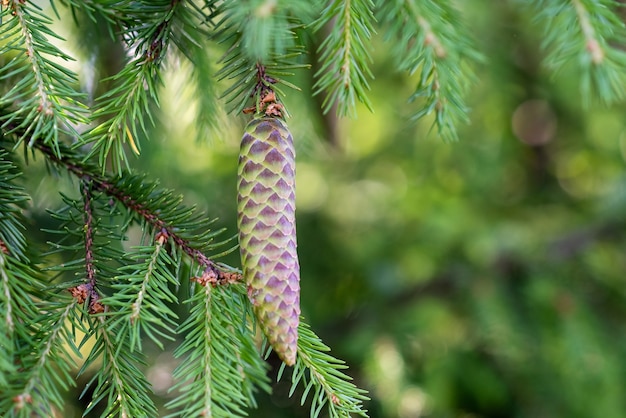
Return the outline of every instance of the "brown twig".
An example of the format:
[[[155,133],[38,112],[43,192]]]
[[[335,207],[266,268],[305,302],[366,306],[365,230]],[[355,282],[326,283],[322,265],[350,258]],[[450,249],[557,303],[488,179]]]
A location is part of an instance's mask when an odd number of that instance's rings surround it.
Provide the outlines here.
[[[78,162],[63,154],[57,155],[51,147],[40,142],[36,142],[34,146],[46,156],[50,161],[63,167],[80,179],[89,181],[92,190],[100,191],[115,199],[134,212],[143,219],[157,231],[164,234],[172,240],[174,244],[192,259],[198,262],[200,266],[204,268],[205,274],[215,275],[217,284],[234,282],[232,278],[233,273],[223,270],[200,250],[192,246],[189,241],[178,234],[174,225],[169,224],[142,202],[130,195],[113,181],[102,175],[92,172],[87,165]],[[242,278],[237,273],[238,281]]]

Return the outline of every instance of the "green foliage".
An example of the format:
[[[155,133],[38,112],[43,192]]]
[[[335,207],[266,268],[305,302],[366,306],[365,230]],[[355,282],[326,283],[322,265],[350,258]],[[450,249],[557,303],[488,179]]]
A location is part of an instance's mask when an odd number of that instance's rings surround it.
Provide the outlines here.
[[[626,29],[616,0],[546,0],[505,2],[410,0],[386,1],[355,0],[139,1],[60,0],[49,2],[2,1],[0,25],[0,415],[8,417],[53,416],[254,416],[256,410],[274,417],[292,413],[284,402],[295,401],[293,416],[331,416],[414,416],[430,411],[432,416],[622,416],[624,368],[623,219],[623,124],[616,122],[624,109],[581,112],[571,90],[578,85],[584,101],[616,104],[624,99]],[[198,140],[239,129],[238,114],[258,111],[267,92],[275,92],[296,139],[317,134],[323,120],[330,138],[335,116],[356,115],[360,103],[376,113],[352,125],[354,141],[343,156],[304,153],[302,214],[298,219],[304,311],[332,342],[334,353],[302,322],[296,364],[292,370],[263,355],[265,346],[233,255],[233,234],[219,235],[234,222],[234,147],[216,143],[210,151],[185,142],[184,126],[192,123]],[[166,83],[180,83],[184,91],[176,103],[192,121],[178,120],[162,111]],[[446,140],[467,136],[481,141],[462,141],[453,148],[413,138],[424,135],[423,118]],[[541,110],[529,97],[548,103],[554,114],[523,118],[524,105]],[[555,86],[535,66],[535,51],[542,49]],[[215,221],[189,203],[206,202],[224,219]],[[335,354],[348,357],[358,384],[354,384]],[[544,128],[554,119],[565,142],[551,143],[556,128]],[[169,387],[160,388],[152,372],[167,373]],[[157,142],[163,126],[177,137]],[[482,130],[463,125],[474,113]],[[283,383],[287,393],[274,392],[272,405],[264,398]],[[284,86],[301,92],[287,98]],[[474,87],[480,100],[467,98]],[[410,118],[420,122],[407,129]]]
[[[131,263],[124,266],[119,271],[129,272],[116,277],[116,281],[112,286],[113,294],[108,298],[103,299],[101,303],[112,307],[116,305],[117,309],[108,323],[120,339],[128,338],[130,351],[141,350],[141,339],[146,336],[163,349],[162,339],[173,339],[177,316],[168,305],[177,301],[170,287],[179,285],[178,280],[171,268],[174,263],[164,247],[164,240],[157,240],[154,246],[149,246],[134,248],[131,257],[136,264]]]
[[[24,230],[23,220],[21,214],[21,209],[29,198],[22,187],[19,186],[16,181],[21,174],[19,168],[14,165],[10,158],[10,154],[4,150],[0,148],[0,213],[2,214],[0,218],[0,238],[7,253],[11,254],[16,258],[20,260],[26,260],[26,240],[23,232]]]
[[[115,86],[99,97],[96,102],[94,119],[103,121],[84,135],[79,145],[94,143],[90,155],[98,155],[100,166],[105,167],[107,158],[111,154],[114,168],[120,171],[127,163],[124,146],[127,142],[136,155],[140,153],[140,142],[135,139],[146,132],[146,117],[151,118],[150,105],[158,105],[158,88],[160,84],[160,68],[170,42],[183,3],[163,0],[143,3],[132,9],[120,10],[125,13],[122,31],[126,47],[134,52],[134,58],[129,62],[116,74],[110,77]]]
[[[35,411],[40,414],[52,416],[53,407],[62,407],[64,400],[64,392],[73,382],[71,372],[75,366],[74,357],[78,352],[73,335],[75,327],[82,328],[78,319],[74,300],[58,295],[52,300],[42,299],[46,284],[39,267],[33,263],[34,257],[23,233],[24,220],[20,210],[28,197],[16,182],[20,169],[7,160],[11,155],[4,150],[0,152],[0,229],[0,280],[1,284],[0,309],[1,320],[0,333],[2,340],[0,344],[0,382],[3,394],[0,408],[6,416],[28,416]],[[40,392],[41,387],[48,388]]]
[[[581,75],[581,90],[586,101],[588,102],[595,94],[604,104],[624,99],[624,85],[626,78],[623,69],[626,64],[626,54],[620,46],[626,41],[626,25],[615,12],[619,4],[612,0],[576,0],[572,1],[554,0],[543,0],[534,2],[537,22],[546,28],[541,45],[549,52],[545,63],[556,71],[573,61],[579,67]],[[561,28],[567,28],[566,32]]]
[[[120,337],[115,329],[108,325],[105,318],[98,318],[96,323],[91,325],[95,342],[86,360],[82,370],[85,370],[88,365],[99,363],[97,371],[85,388],[86,389],[95,384],[91,401],[84,413],[88,413],[103,401],[104,407],[101,416],[129,416],[146,417],[157,416],[157,409],[150,395],[151,391],[150,385],[140,367],[145,364],[143,355],[131,349],[128,338]]]
[[[0,35],[0,56],[9,58],[0,71],[0,80],[7,82],[17,81],[8,88],[5,84],[0,99],[0,108],[11,106],[13,111],[0,114],[0,123],[7,124],[19,119],[19,127],[23,129],[19,141],[27,140],[30,146],[40,139],[44,144],[56,147],[62,135],[75,135],[74,125],[88,122],[83,113],[87,110],[79,101],[82,94],[76,90],[77,76],[74,72],[57,61],[71,61],[73,59],[52,43],[51,39],[62,40],[50,27],[52,22],[36,3],[26,2],[14,8],[6,7],[0,13],[2,24],[2,35]]]
[[[338,105],[337,110],[340,115],[345,115],[354,112],[357,99],[365,104],[372,111],[372,106],[365,93],[369,88],[368,80],[373,77],[368,67],[371,58],[367,44],[372,35],[374,18],[373,11],[373,4],[371,0],[364,0],[344,1],[336,0],[329,3],[316,23],[316,27],[318,31],[326,26],[330,27],[327,35],[318,48],[320,65],[316,73],[318,79],[316,83],[317,93],[323,92],[327,93],[322,105],[325,112],[330,111],[334,105]]]
[[[434,113],[434,124],[442,138],[451,140],[457,139],[457,127],[459,123],[468,121],[468,110],[464,97],[474,77],[471,64],[479,60],[479,55],[472,44],[469,28],[462,22],[458,12],[450,1],[438,2],[429,0],[417,2],[409,0],[393,2],[380,1],[380,20],[386,27],[385,40],[391,44],[396,67],[411,74],[418,73],[419,77],[416,89],[410,100],[423,100],[422,108],[413,116],[416,120]]]
[[[269,392],[265,365],[261,361],[250,328],[251,323],[245,318],[252,313],[242,285],[237,285],[238,289],[226,291],[222,288],[198,287],[187,303],[192,305],[191,311],[186,321],[180,326],[179,333],[185,334],[185,342],[176,350],[175,356],[184,359],[173,373],[181,381],[171,389],[176,391],[180,394],[167,405],[171,408],[175,408],[179,411],[169,416],[195,416],[238,417],[247,415],[246,409],[255,406],[255,394],[257,387]],[[225,358],[222,353],[230,353]]]
[[[367,411],[363,409],[362,403],[368,400],[364,390],[357,388],[341,370],[347,368],[344,362],[335,358],[329,354],[330,349],[314,334],[306,323],[302,322],[299,328],[298,354],[297,361],[291,373],[291,387],[290,394],[293,395],[299,386],[304,386],[300,404],[305,404],[310,395],[311,403],[311,417],[318,417],[326,406],[331,418],[355,416],[353,414],[367,417]],[[279,380],[286,368],[283,363],[278,375]]]

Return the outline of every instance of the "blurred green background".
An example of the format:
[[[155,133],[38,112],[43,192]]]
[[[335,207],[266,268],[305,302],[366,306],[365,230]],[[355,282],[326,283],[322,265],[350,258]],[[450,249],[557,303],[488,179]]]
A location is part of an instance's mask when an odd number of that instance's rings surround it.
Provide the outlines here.
[[[430,130],[431,121],[410,122],[420,103],[406,103],[418,80],[396,72],[382,39],[375,37],[372,92],[373,112],[359,107],[357,119],[339,119],[319,112],[319,100],[311,95],[312,71],[302,71],[290,80],[303,91],[288,91],[284,99],[291,116],[288,122],[297,145],[297,223],[302,279],[302,312],[307,320],[338,357],[346,361],[357,385],[370,391],[370,417],[499,418],[585,417],[618,418],[626,416],[626,288],[625,219],[626,107],[582,106],[578,75],[570,66],[555,75],[541,66],[540,30],[524,15],[503,2],[485,2],[467,15],[475,30],[476,43],[485,57],[470,95],[471,123],[460,126],[460,142],[446,143]],[[238,145],[246,117],[221,114],[219,127],[201,143],[195,142],[194,107],[196,103],[186,84],[190,69],[183,61],[168,60],[157,124],[132,166],[185,196],[186,203],[199,205],[231,236],[236,233],[236,172]],[[299,407],[299,398],[287,399],[288,384],[277,383],[272,396],[261,395],[259,408],[251,417],[306,417],[309,409]],[[149,376],[158,395],[167,396],[169,374],[175,365],[170,353],[155,352]],[[45,209],[50,190],[43,187],[35,194],[35,206]],[[112,65],[120,49],[108,48],[109,64],[103,60],[97,65]],[[237,251],[221,261],[239,266]],[[209,51],[217,60],[220,51]]]

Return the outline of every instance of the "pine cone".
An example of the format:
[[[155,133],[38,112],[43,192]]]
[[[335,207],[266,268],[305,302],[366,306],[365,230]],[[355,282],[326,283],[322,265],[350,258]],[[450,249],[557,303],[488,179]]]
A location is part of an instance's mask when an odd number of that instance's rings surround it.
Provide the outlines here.
[[[274,350],[287,365],[294,365],[296,356],[300,309],[299,302],[299,265],[296,248],[295,207],[295,151],[292,137],[285,123],[278,119],[269,117],[254,118],[247,126],[241,144],[238,171],[238,220],[240,249],[244,278],[248,287],[248,294],[262,329]]]

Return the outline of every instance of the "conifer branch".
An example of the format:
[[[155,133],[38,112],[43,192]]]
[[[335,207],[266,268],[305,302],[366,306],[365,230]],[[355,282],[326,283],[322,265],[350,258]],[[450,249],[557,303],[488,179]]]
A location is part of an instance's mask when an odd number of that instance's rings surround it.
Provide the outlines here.
[[[17,175],[11,174],[4,170],[6,167],[15,168],[10,164],[4,165],[5,161],[0,160],[0,176],[5,177],[0,179],[0,211],[4,215],[0,220],[0,251],[21,260],[26,261],[26,239],[23,233],[24,226],[21,217],[21,210],[20,206],[28,197],[19,186],[16,186],[12,179]],[[0,151],[0,158],[4,157],[1,149]]]
[[[116,291],[110,296],[102,299],[103,305],[113,308],[107,312],[108,317],[108,326],[115,330],[118,340],[127,339],[131,351],[142,350],[142,337],[147,336],[158,346],[163,349],[162,339],[173,340],[178,317],[167,304],[175,304],[178,300],[170,288],[180,286],[179,280],[170,269],[174,263],[164,247],[168,240],[165,234],[157,233],[154,245],[135,248],[130,257],[139,261],[122,267],[120,269],[130,272],[116,277],[116,282],[110,286]]]
[[[157,242],[154,251],[149,260],[148,266],[145,270],[144,278],[141,283],[139,291],[136,294],[136,300],[131,304],[132,311],[129,318],[131,323],[139,320],[143,306],[143,302],[146,297],[147,288],[151,278],[153,275],[157,266],[157,261],[163,249],[164,239],[157,239]]]
[[[373,11],[374,3],[370,0],[351,0],[345,1],[333,0],[328,5],[315,26],[316,30],[333,23],[327,38],[319,46],[321,65],[315,74],[318,79],[314,88],[316,94],[327,91],[322,106],[325,114],[336,104],[339,115],[355,114],[356,100],[362,101],[371,111],[372,107],[366,93],[369,88],[368,79],[374,78],[367,64],[372,60],[366,43],[374,32],[373,25],[374,20]]]
[[[39,312],[31,296],[35,289],[33,285],[38,284],[38,275],[31,270],[27,253],[29,249],[23,232],[24,224],[22,217],[22,208],[24,203],[28,198],[23,189],[15,183],[21,174],[21,170],[10,160],[11,154],[0,148],[0,340],[0,387],[9,388],[9,382],[15,382],[17,377],[22,377],[26,374],[17,370],[16,350],[20,345],[18,341],[26,337],[25,328],[29,330],[28,323],[29,315]],[[10,404],[5,404],[3,408],[11,408]],[[9,394],[5,393],[6,397],[10,398]]]
[[[31,366],[36,362],[38,357],[32,353],[41,353],[40,345],[48,342],[49,331],[52,327],[50,317],[54,316],[54,308],[50,306],[42,307],[40,302],[43,285],[39,274],[3,250],[0,254],[0,272],[2,291],[0,295],[0,337],[4,340],[0,347],[0,382],[4,382],[4,392],[0,399],[0,411],[8,411],[23,403],[23,408],[29,408],[33,405],[31,397],[18,397],[23,391],[24,386],[34,372]],[[54,378],[42,381],[38,388],[45,388],[46,384],[57,385],[58,371],[44,371],[39,375],[43,378]],[[64,344],[57,345],[52,356],[59,356],[54,361],[59,361],[62,368],[63,354]],[[55,396],[54,387],[44,395]],[[45,398],[42,402],[47,406],[50,398]],[[41,397],[35,397],[35,404],[39,404]],[[53,365],[46,362],[45,366],[54,369]]]
[[[219,29],[213,38],[220,42],[226,41],[236,37],[239,51],[247,62],[270,62],[274,56],[283,56],[297,44],[294,28],[301,27],[302,23],[316,6],[315,2],[286,1],[264,0],[249,0],[237,2],[222,2],[216,9],[212,16],[218,20],[215,26]]]
[[[597,37],[596,36],[595,31],[591,23],[587,10],[580,0],[572,0],[575,9],[579,20],[582,32],[586,41],[586,48],[591,57],[591,61],[595,64],[600,64],[604,58],[604,52]]]
[[[544,24],[545,29],[542,45],[547,51],[546,64],[555,72],[567,65],[577,65],[581,76],[581,90],[583,98],[586,103],[594,96],[604,103],[611,103],[626,97],[626,91],[623,87],[626,82],[626,74],[623,70],[626,66],[626,52],[621,48],[626,42],[626,25],[615,12],[616,4],[613,0],[537,0],[533,8],[536,14],[536,20]],[[564,26],[570,30],[563,30]]]
[[[177,231],[177,226],[170,224],[149,208],[147,204],[130,194],[114,180],[98,173],[95,168],[83,163],[77,158],[69,157],[73,154],[67,149],[60,158],[46,145],[37,142],[34,147],[39,150],[52,162],[61,166],[81,179],[89,179],[94,189],[105,193],[114,198],[139,216],[155,230],[163,232],[186,254],[193,260],[197,262],[219,283],[233,282],[233,274],[214,262],[202,251],[194,246]]]
[[[68,385],[73,384],[74,380],[69,371],[75,366],[71,356],[63,346],[68,345],[72,350],[72,355],[80,356],[79,350],[75,347],[72,337],[72,333],[67,330],[68,323],[76,323],[73,319],[76,301],[72,300],[62,308],[47,317],[47,323],[40,324],[42,333],[41,347],[37,347],[37,354],[33,356],[31,351],[23,355],[32,356],[37,362],[29,367],[30,376],[24,383],[23,389],[12,398],[14,403],[13,412],[18,416],[21,410],[32,411],[37,411],[38,416],[54,416],[54,406],[62,409],[63,397],[59,389],[66,389]],[[41,390],[42,386],[47,390]]]
[[[298,352],[296,363],[292,371],[290,397],[294,394],[296,388],[300,386],[304,388],[301,398],[302,405],[310,396],[311,402],[311,417],[318,417],[326,405],[328,413],[331,418],[349,418],[355,414],[359,416],[367,417],[367,412],[363,407],[363,402],[367,400],[366,391],[357,388],[341,370],[347,368],[344,363],[329,354],[330,348],[324,344],[305,322],[301,320],[299,329]],[[278,378],[280,380],[285,370],[284,363],[279,371]]]
[[[407,0],[396,2],[386,2],[382,0],[378,2],[380,9],[380,20],[386,27],[386,40],[392,43],[392,51],[398,68],[411,74],[418,73],[419,77],[416,89],[409,101],[421,100],[420,109],[412,118],[416,120],[430,115],[434,116],[433,125],[445,140],[454,140],[458,138],[457,128],[458,122],[467,121],[469,111],[465,103],[464,95],[474,78],[470,63],[478,61],[481,56],[475,51],[470,39],[470,33],[462,23],[457,11],[449,1],[437,2],[430,0],[423,1]]]
[[[0,242],[0,307],[0,337],[6,342],[0,345],[0,387],[6,387],[10,376],[14,375],[15,369],[13,362],[13,339],[15,327],[15,321],[13,315],[13,298],[11,292],[10,278],[8,273],[5,259],[7,254],[4,250],[5,247]]]
[[[129,350],[127,339],[118,339],[115,330],[108,326],[106,317],[100,315],[93,326],[95,330],[96,343],[79,374],[85,373],[86,367],[101,358],[102,364],[93,378],[85,389],[97,381],[92,400],[84,414],[86,414],[102,401],[105,401],[106,408],[102,416],[110,417],[114,416],[127,417],[148,417],[157,416],[157,409],[150,397],[150,385],[144,375],[137,367],[137,363],[143,364],[143,360],[139,353]]]
[[[5,259],[7,252],[4,242],[2,242],[2,251],[0,251],[0,277],[2,286],[3,306],[5,306],[3,317],[4,321],[2,326],[6,326],[6,331],[2,334],[12,334],[15,326],[15,321],[13,317],[12,306],[13,303],[10,288],[10,283]]]
[[[177,9],[183,3],[179,0],[174,0],[151,5],[145,12],[141,9],[136,10],[130,27],[126,27],[124,33],[127,38],[128,46],[135,50],[135,58],[111,79],[120,83],[116,87],[103,94],[97,101],[94,119],[105,119],[103,122],[85,134],[84,139],[79,145],[94,144],[88,157],[97,155],[101,167],[105,167],[109,155],[117,175],[121,174],[123,168],[128,168],[128,162],[124,145],[127,143],[134,153],[139,155],[141,147],[138,134],[146,133],[145,116],[154,124],[150,107],[154,102],[158,107],[158,87],[160,83],[160,68],[169,45],[173,23]]]
[[[210,416],[217,418],[241,417],[246,415],[245,409],[254,405],[254,386],[269,391],[266,366],[261,360],[254,342],[254,336],[244,318],[251,316],[250,307],[244,286],[240,284],[226,288],[200,284],[187,302],[191,304],[191,310],[187,319],[179,328],[178,333],[185,336],[185,341],[175,350],[175,356],[184,358],[173,373],[178,382],[172,389],[179,392],[178,396],[166,406],[177,411],[167,417]]]
[[[26,18],[24,7],[20,1],[13,1],[11,6],[13,10],[15,18],[18,20],[22,32],[22,36],[26,50],[25,52],[30,61],[32,70],[34,75],[37,92],[39,99],[38,111],[43,112],[44,115],[52,115],[52,104],[48,94],[48,83],[45,83],[43,78],[42,71],[40,67],[41,58],[37,56],[39,55],[38,49],[35,49],[33,37]]]
[[[299,63],[297,59],[304,51],[297,41],[295,34],[291,31],[292,25],[287,17],[287,11],[272,2],[261,3],[255,2],[246,2],[245,4],[224,2],[214,14],[221,19],[215,24],[218,29],[213,35],[212,39],[227,46],[227,51],[219,61],[222,66],[215,75],[220,80],[228,80],[231,85],[221,94],[229,105],[228,112],[241,113],[252,99],[258,102],[259,97],[258,82],[261,78],[266,86],[271,85],[277,95],[283,95],[278,85],[283,85],[296,90],[301,90],[296,86],[286,81],[285,77],[293,75],[293,69],[308,68],[308,65]],[[302,12],[295,6],[295,12]]]
[[[20,141],[29,136],[29,145],[40,139],[51,147],[58,153],[59,134],[63,133],[76,136],[75,125],[87,122],[84,115],[85,108],[78,100],[82,95],[73,88],[78,79],[74,72],[52,61],[49,57],[56,57],[66,61],[73,59],[49,42],[48,37],[60,39],[58,35],[49,28],[51,20],[41,13],[39,6],[32,2],[13,0],[6,4],[11,13],[3,13],[4,18],[0,25],[2,29],[0,55],[16,54],[7,65],[0,69],[0,79],[16,79],[15,84],[0,99],[0,107],[11,105],[13,112],[0,116],[0,120],[5,126],[21,116],[24,120],[21,126],[23,134]]]

